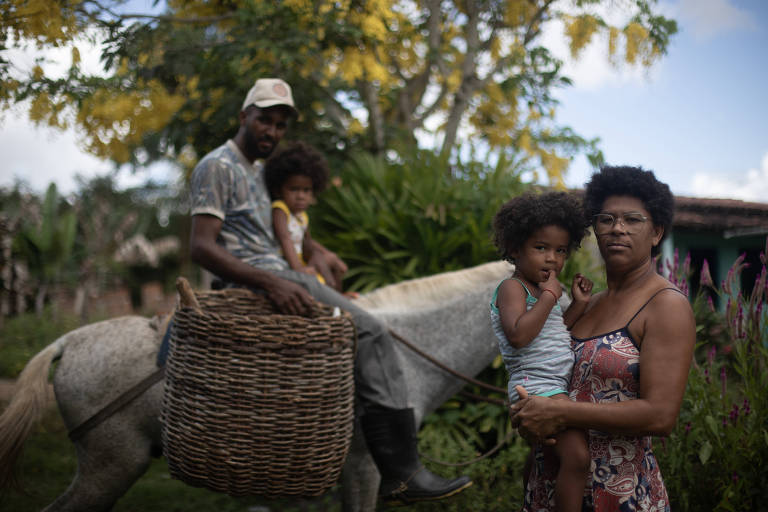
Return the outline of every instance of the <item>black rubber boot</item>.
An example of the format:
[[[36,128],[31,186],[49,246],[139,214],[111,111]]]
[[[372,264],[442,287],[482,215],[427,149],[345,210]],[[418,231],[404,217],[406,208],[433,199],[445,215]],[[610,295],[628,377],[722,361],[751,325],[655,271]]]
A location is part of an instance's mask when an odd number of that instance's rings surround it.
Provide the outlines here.
[[[379,494],[385,501],[398,501],[404,503],[410,503],[415,501],[438,500],[455,494],[472,485],[472,481],[466,475],[451,480],[435,475],[421,464],[417,450],[417,440],[413,409],[395,409],[375,408],[368,409],[361,419],[362,428],[367,445],[382,477]]]

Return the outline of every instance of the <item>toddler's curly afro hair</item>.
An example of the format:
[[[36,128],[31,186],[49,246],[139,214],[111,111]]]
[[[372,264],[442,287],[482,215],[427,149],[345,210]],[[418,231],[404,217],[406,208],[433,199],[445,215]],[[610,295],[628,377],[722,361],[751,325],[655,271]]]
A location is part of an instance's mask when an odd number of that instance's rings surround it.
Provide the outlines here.
[[[265,163],[265,179],[268,191],[276,199],[282,186],[289,177],[296,175],[308,176],[312,182],[315,196],[324,190],[328,181],[329,170],[327,162],[323,155],[311,145],[298,141],[286,146],[270,157]]]
[[[502,206],[494,217],[493,225],[494,235],[494,242],[499,251],[502,258],[509,261],[513,261],[512,253],[520,249],[528,238],[537,230],[545,226],[554,225],[561,227],[569,234],[569,253],[579,247],[583,238],[587,233],[589,225],[584,214],[580,199],[572,193],[562,192],[550,192],[540,193],[528,192],[509,201]]]

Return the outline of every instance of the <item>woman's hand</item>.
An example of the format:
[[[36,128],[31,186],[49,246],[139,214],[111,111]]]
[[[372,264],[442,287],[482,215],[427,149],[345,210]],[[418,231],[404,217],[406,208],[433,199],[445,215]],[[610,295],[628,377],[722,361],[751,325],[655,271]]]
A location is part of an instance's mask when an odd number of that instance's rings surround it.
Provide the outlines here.
[[[550,406],[556,401],[541,397],[529,397],[524,387],[517,385],[515,388],[520,398],[516,403],[510,406],[510,414],[512,425],[526,441],[532,444],[540,443],[546,445],[553,445],[557,442],[552,436],[564,429],[564,425],[557,421]]]

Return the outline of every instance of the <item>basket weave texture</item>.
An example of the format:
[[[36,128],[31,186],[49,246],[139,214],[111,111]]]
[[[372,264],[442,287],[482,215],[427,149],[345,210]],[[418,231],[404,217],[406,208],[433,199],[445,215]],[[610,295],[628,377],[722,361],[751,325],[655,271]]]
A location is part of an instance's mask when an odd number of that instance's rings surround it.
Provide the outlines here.
[[[200,308],[182,307],[175,312],[167,362],[162,417],[162,440],[171,476],[193,486],[202,487],[236,496],[318,496],[330,489],[337,481],[349,448],[353,431],[355,330],[348,312],[334,317],[330,307],[316,303],[308,317],[278,314],[268,298],[242,289],[196,293]]]

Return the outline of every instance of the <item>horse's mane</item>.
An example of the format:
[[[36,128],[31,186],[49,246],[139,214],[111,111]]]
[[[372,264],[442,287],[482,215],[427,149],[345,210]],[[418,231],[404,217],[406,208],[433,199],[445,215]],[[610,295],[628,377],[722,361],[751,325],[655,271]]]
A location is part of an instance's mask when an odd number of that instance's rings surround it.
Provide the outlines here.
[[[459,294],[465,294],[497,282],[511,274],[514,268],[511,264],[505,261],[496,261],[457,271],[447,272],[431,276],[414,279],[383,287],[363,295],[354,302],[371,313],[387,313],[410,312],[417,309],[423,309],[431,307],[449,300]]]

